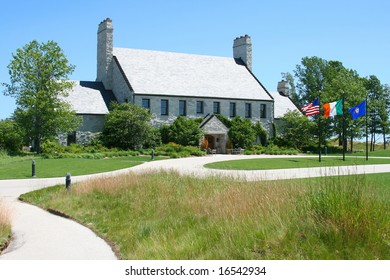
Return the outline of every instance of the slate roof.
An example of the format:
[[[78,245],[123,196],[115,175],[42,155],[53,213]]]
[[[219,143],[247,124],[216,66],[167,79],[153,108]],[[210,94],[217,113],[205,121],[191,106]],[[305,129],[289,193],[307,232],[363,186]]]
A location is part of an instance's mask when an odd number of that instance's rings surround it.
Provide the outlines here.
[[[136,94],[146,94],[180,96],[221,98],[257,100],[273,100],[264,88],[244,65],[233,58],[167,52],[143,50],[123,48],[114,48],[113,53],[119,63],[131,86]]]
[[[112,92],[112,91],[105,90],[103,84],[100,82],[78,81],[73,81],[75,84],[74,88],[69,92],[69,96],[65,100],[72,105],[72,109],[76,111],[77,114],[93,114],[104,115],[109,112],[108,108],[111,101],[115,101],[116,100]]]
[[[275,91],[276,92],[270,92],[270,93],[274,99],[274,118],[280,118],[284,116],[288,111],[299,110],[289,97],[281,95],[280,93]]]

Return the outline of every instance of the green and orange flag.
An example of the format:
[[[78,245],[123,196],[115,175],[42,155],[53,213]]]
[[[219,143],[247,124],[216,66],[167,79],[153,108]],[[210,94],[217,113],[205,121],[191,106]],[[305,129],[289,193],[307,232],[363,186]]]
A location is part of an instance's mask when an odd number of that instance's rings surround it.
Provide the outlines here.
[[[324,117],[327,118],[332,116],[341,115],[343,114],[343,108],[342,99],[341,99],[334,102],[328,103],[323,105],[324,111]]]

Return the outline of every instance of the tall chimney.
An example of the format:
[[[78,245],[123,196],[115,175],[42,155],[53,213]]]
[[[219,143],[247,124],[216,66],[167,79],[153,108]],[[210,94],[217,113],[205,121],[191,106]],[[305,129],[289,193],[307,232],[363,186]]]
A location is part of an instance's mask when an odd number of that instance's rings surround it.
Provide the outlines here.
[[[97,76],[96,81],[103,82],[104,87],[107,89],[112,89],[112,69],[113,47],[113,29],[112,20],[109,18],[106,19],[99,24],[97,35]]]
[[[282,80],[278,82],[277,89],[278,93],[284,96],[289,96],[289,92],[290,88],[288,82],[284,80]]]
[[[252,45],[250,36],[246,35],[244,36],[238,37],[234,40],[233,49],[233,57],[236,59],[241,58],[241,59],[245,64],[250,71],[252,71]]]

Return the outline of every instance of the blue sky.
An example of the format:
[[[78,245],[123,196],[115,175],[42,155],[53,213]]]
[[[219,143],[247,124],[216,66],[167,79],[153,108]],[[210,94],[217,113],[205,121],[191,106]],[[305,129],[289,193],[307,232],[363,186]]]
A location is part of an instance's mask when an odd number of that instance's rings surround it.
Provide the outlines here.
[[[292,72],[304,56],[316,56],[329,60],[339,60],[347,67],[356,70],[361,76],[376,75],[383,84],[390,84],[390,18],[388,14],[390,9],[390,1],[386,0],[355,1],[339,0],[297,0],[293,1],[281,0],[266,1],[260,0],[164,0],[138,0],[82,1],[78,0],[58,1],[15,1],[3,1],[1,8],[2,20],[2,38],[0,46],[0,83],[9,82],[7,67],[15,50],[35,39],[42,43],[52,39],[60,45],[70,61],[76,68],[71,78],[75,80],[95,80],[96,70],[96,35],[98,24],[107,17],[113,19],[114,31],[114,47],[123,47],[231,57],[233,38],[247,34],[252,37],[253,59],[253,72],[269,91],[275,90],[277,83],[281,78],[281,72]],[[15,109],[14,99],[3,95],[4,88],[0,85],[0,119],[9,117]]]

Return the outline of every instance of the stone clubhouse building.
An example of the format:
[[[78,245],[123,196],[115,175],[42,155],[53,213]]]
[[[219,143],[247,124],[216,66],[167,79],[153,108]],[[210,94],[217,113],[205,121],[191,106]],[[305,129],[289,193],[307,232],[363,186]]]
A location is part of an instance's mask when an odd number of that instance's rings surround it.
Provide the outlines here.
[[[273,95],[284,100],[280,105],[284,111],[296,109],[287,94],[286,82],[278,84],[278,92],[270,94],[252,72],[252,49],[251,38],[247,35],[239,37],[233,41],[233,57],[221,57],[113,47],[113,25],[111,20],[108,18],[99,24],[97,36],[97,76],[96,81],[75,81],[75,86],[66,99],[83,121],[78,130],[73,133],[59,137],[60,144],[67,145],[73,142],[86,143],[97,133],[102,132],[105,116],[109,111],[109,105],[111,101],[124,102],[131,102],[149,109],[152,115],[152,124],[156,126],[172,123],[179,115],[191,118],[204,118],[201,127],[204,131],[211,148],[216,149],[217,153],[226,153],[227,129],[213,114],[221,114],[229,118],[237,116],[250,119],[253,123],[260,122],[269,133],[273,136],[272,126],[276,104]]]

